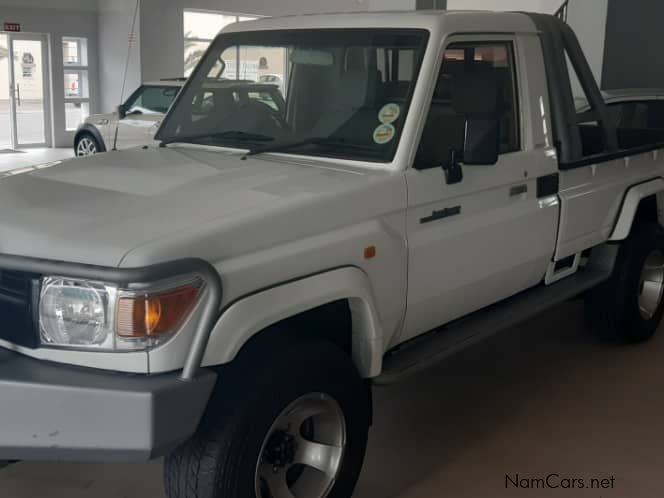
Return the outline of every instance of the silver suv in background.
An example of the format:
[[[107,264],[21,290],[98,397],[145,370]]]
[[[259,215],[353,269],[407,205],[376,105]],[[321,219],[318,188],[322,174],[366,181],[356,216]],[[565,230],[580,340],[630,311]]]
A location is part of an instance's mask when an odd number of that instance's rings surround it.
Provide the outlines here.
[[[135,90],[129,98],[113,113],[93,115],[87,118],[77,131],[74,140],[74,149],[77,156],[86,156],[114,149],[115,136],[117,127],[117,140],[115,148],[123,149],[152,143],[154,136],[163,117],[185,82],[184,77],[153,82],[145,83]]]

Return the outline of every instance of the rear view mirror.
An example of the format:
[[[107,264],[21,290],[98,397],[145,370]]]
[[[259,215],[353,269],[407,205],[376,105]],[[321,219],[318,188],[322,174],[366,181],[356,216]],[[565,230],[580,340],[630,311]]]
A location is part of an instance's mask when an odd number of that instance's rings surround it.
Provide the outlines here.
[[[119,119],[124,119],[126,116],[126,111],[124,105],[119,105],[117,109],[118,120]]]
[[[294,64],[303,65],[326,66],[331,66],[334,62],[332,53],[327,51],[308,49],[302,49],[298,48],[293,50],[290,55],[290,62]]]
[[[467,165],[495,165],[498,160],[500,150],[500,127],[498,119],[489,117],[468,117],[466,120],[463,157],[463,163]]]

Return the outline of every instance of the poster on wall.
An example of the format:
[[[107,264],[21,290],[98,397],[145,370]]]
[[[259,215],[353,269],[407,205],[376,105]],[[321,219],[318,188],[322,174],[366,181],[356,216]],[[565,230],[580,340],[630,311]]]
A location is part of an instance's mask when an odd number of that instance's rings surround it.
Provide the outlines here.
[[[36,66],[35,62],[34,57],[30,52],[24,52],[21,59],[22,75],[23,79],[32,79],[34,76],[34,70]]]

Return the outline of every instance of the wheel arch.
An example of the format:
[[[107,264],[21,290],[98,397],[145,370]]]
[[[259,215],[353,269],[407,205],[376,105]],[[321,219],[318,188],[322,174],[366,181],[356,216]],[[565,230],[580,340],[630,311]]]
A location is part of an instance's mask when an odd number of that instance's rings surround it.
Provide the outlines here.
[[[81,126],[77,131],[74,140],[74,147],[81,136],[87,134],[92,135],[99,144],[100,148],[99,152],[106,152],[106,147],[105,143],[101,134],[97,128],[90,124],[86,123]]]
[[[658,178],[630,187],[626,194],[615,225],[609,239],[611,241],[621,241],[626,239],[630,233],[635,220],[642,218],[657,222],[664,227],[664,179]]]
[[[202,366],[217,366],[229,363],[249,344],[269,332],[274,338],[294,323],[306,325],[329,314],[331,309],[338,309],[339,303],[347,304],[350,330],[340,332],[350,334],[349,343],[353,360],[360,374],[365,378],[374,377],[381,372],[383,354],[382,329],[375,306],[369,278],[362,270],[356,267],[343,267],[277,285],[236,300],[225,307],[211,333],[203,359]],[[314,330],[311,336],[318,336]],[[298,332],[308,334],[306,330]],[[346,339],[340,338],[342,344]]]

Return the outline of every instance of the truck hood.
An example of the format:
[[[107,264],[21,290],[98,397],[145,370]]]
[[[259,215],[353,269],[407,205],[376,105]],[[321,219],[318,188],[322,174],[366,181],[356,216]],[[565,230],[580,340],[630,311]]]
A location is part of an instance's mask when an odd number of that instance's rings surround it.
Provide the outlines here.
[[[213,260],[302,235],[306,231],[320,230],[331,224],[347,222],[352,212],[342,207],[332,216],[329,206],[343,204],[343,193],[358,192],[389,172],[326,165],[316,161],[296,161],[292,157],[265,155],[243,159],[237,152],[190,147],[151,147],[109,153],[62,162],[53,166],[7,177],[0,180],[0,253],[109,266],[139,266],[182,257],[198,256]],[[312,209],[299,223],[298,216]]]

